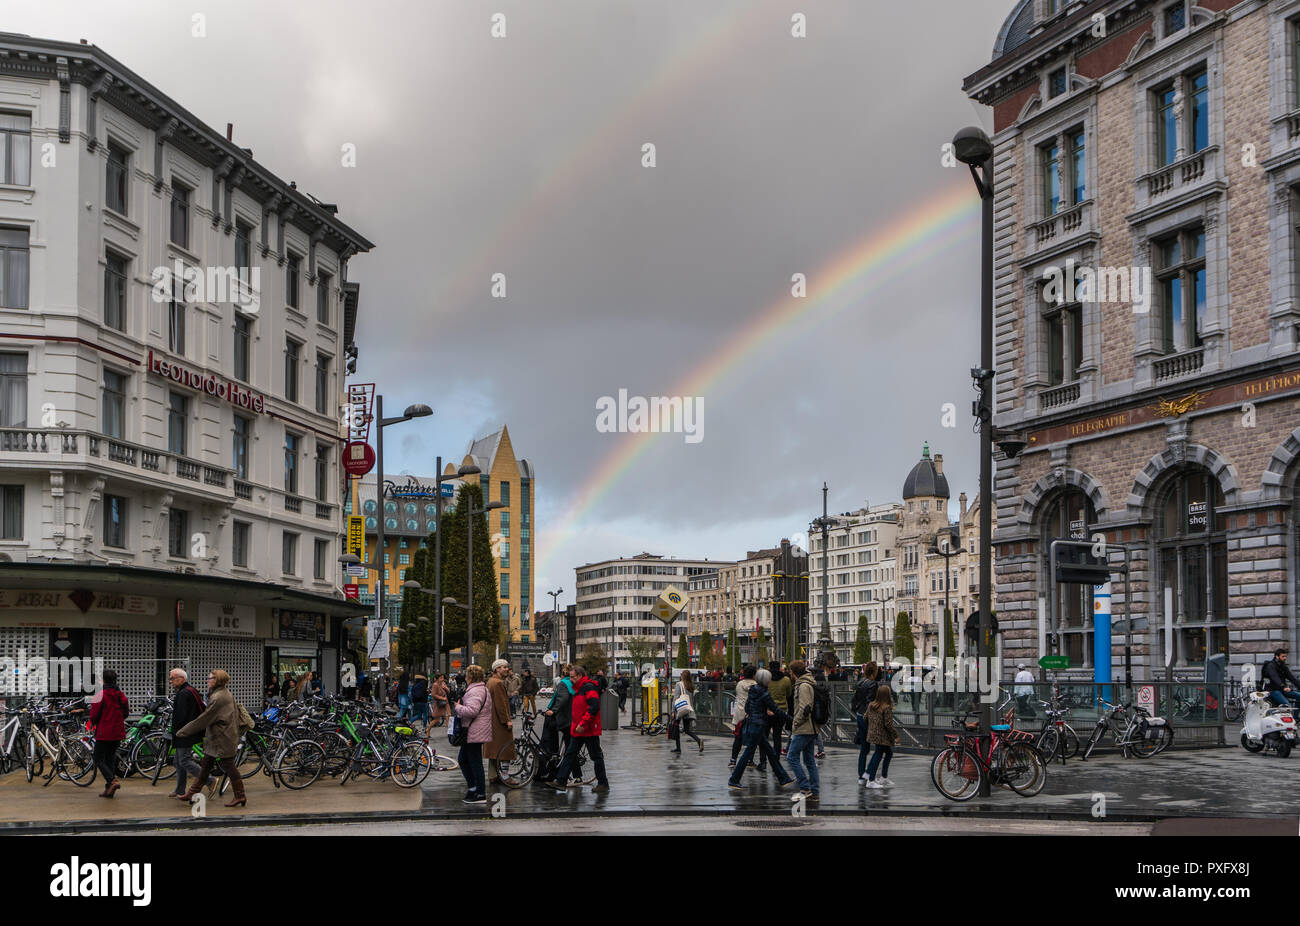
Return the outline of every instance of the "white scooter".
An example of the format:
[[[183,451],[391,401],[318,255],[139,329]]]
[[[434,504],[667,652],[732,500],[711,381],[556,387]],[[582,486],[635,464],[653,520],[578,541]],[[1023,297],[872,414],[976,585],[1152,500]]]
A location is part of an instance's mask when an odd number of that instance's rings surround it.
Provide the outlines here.
[[[1250,752],[1258,753],[1267,749],[1274,751],[1282,758],[1289,757],[1297,737],[1297,728],[1293,708],[1277,706],[1265,692],[1249,692],[1247,705],[1243,718],[1241,737],[1241,745]]]

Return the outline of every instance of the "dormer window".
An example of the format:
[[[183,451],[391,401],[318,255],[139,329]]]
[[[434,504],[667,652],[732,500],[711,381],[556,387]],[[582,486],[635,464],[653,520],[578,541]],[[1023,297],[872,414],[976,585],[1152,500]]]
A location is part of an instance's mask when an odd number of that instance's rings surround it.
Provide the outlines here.
[[[1187,12],[1185,3],[1181,1],[1165,8],[1163,12],[1163,34],[1166,38],[1182,31],[1187,25]]]
[[[1048,78],[1048,98],[1052,99],[1064,94],[1068,90],[1067,69],[1063,67],[1051,72]]]

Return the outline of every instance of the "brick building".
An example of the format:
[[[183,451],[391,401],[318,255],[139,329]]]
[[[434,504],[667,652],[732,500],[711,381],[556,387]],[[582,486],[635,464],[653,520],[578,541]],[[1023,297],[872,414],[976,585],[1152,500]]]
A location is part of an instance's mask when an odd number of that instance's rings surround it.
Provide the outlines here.
[[[1296,229],[1300,214],[1300,1],[1223,0],[1024,0],[1015,6],[996,40],[992,62],[965,80],[967,94],[994,109],[995,206],[996,424],[1022,434],[1028,445],[1017,458],[997,460],[995,553],[999,619],[1008,660],[1062,652],[1089,678],[1094,657],[1091,588],[1053,585],[1047,572],[1047,546],[1053,538],[1105,538],[1132,551],[1131,602],[1116,581],[1114,611],[1149,617],[1150,629],[1135,636],[1134,675],[1141,677],[1168,663],[1180,674],[1199,675],[1209,654],[1226,653],[1231,663],[1260,662],[1275,645],[1295,639],[1297,457],[1300,451],[1300,358],[1297,354]]]

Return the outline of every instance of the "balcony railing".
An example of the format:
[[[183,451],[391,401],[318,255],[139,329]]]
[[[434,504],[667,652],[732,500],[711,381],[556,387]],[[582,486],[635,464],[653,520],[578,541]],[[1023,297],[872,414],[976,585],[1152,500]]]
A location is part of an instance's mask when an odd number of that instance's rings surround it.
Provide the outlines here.
[[[96,432],[58,428],[39,429],[27,428],[0,428],[0,452],[12,454],[38,454],[60,457],[59,466],[74,463],[77,456],[85,454],[85,462],[102,466],[105,462],[160,477],[165,481],[171,477],[204,485],[212,489],[225,490],[232,471],[205,464],[165,451],[134,444]]]
[[[1204,348],[1198,348],[1172,355],[1156,360],[1153,364],[1153,378],[1156,383],[1180,378],[1200,372],[1204,364]]]
[[[1085,202],[1066,208],[1032,225],[1036,246],[1043,246],[1058,238],[1066,238],[1083,228],[1089,203]]]
[[[1147,175],[1146,180],[1149,199],[1154,199],[1195,184],[1203,179],[1212,165],[1207,163],[1217,148],[1206,148]]]
[[[253,493],[253,487],[250,483],[236,479],[234,482],[234,488],[236,497],[245,500],[251,500]]]
[[[331,519],[334,505],[327,503],[317,501],[315,504],[315,517],[319,519],[326,520]]]
[[[301,513],[302,499],[296,496],[286,494],[284,497],[285,509],[290,512],[295,513]]]
[[[1078,401],[1080,394],[1080,386],[1079,382],[1074,382],[1039,391],[1039,402],[1040,410],[1045,411],[1066,406]]]

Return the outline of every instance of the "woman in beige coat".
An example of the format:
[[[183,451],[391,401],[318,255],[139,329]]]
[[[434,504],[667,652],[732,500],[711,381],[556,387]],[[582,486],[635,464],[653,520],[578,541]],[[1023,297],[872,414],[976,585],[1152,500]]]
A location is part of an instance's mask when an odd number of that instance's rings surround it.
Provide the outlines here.
[[[487,688],[491,703],[491,722],[492,740],[483,746],[484,756],[489,759],[488,784],[502,783],[501,762],[516,759],[506,678],[510,670],[507,660],[498,659],[492,665],[492,673],[487,680]]]
[[[228,690],[229,676],[225,670],[213,669],[208,676],[209,695],[208,706],[198,717],[177,731],[177,736],[188,736],[204,732],[204,754],[199,771],[183,798],[187,803],[205,786],[215,763],[219,764],[233,786],[234,796],[225,806],[246,806],[246,795],[242,780],[234,763],[239,737],[239,713],[232,695]],[[217,782],[215,778],[209,786],[209,797],[213,794]]]

